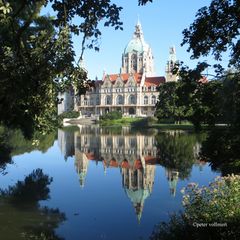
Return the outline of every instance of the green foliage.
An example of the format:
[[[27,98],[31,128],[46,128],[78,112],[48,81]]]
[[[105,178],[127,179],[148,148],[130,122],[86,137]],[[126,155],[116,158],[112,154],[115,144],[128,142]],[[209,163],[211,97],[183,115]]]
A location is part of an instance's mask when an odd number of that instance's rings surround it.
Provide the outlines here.
[[[58,117],[62,119],[65,118],[75,118],[79,117],[79,112],[75,111],[68,111],[70,112],[65,112],[59,115]]]
[[[184,37],[182,45],[189,44],[188,51],[192,50],[193,53],[192,58],[198,58],[201,56],[206,56],[212,53],[217,61],[222,59],[222,53],[229,50],[231,54],[230,65],[234,65],[239,68],[240,61],[239,63],[240,55],[239,28],[240,2],[237,0],[224,0],[226,1],[218,0],[212,0],[210,6],[202,8],[197,12],[195,21],[191,24],[189,28],[184,30],[183,33]]]
[[[187,119],[192,122],[197,129],[199,129],[202,123],[203,124],[207,124],[211,126],[215,125],[221,118],[221,105],[220,105],[222,101],[220,94],[221,94],[221,82],[216,81],[212,81],[208,83],[200,83],[196,84],[196,87],[189,97],[189,104],[187,110]]]
[[[14,185],[16,186],[11,186],[6,190],[1,190],[1,196],[9,198],[11,198],[11,201],[18,203],[36,203],[40,200],[45,200],[49,198],[49,194],[50,190],[49,191],[48,185],[52,182],[52,178],[50,178],[46,175],[44,175],[41,169],[36,169],[28,176],[23,180],[25,181],[19,181]]]
[[[193,164],[195,163],[198,157],[198,153],[194,150],[202,141],[204,137],[204,134],[200,135],[178,131],[169,131],[167,132],[163,132],[159,133],[156,137],[158,152],[159,161],[162,166],[168,169],[173,169],[179,172],[179,177],[182,179],[189,178]]]
[[[182,192],[184,193],[183,202],[185,213],[178,215],[173,215],[170,219],[169,223],[160,223],[154,230],[150,239],[154,240],[158,240],[162,239],[166,240],[175,239],[195,239],[199,240],[214,239],[219,239],[223,240],[230,239],[239,239],[240,235],[240,229],[239,225],[240,215],[240,175],[230,175],[226,177],[218,177],[206,187],[198,187],[198,185],[194,183],[189,184]]]
[[[135,128],[146,128],[154,126],[152,125],[158,122],[158,119],[155,117],[148,117],[144,118],[137,119],[134,121],[132,121],[131,126]]]
[[[79,116],[79,112],[75,111],[70,111],[68,112],[63,112],[62,114],[58,115],[58,127],[62,127],[63,125],[63,119],[66,118],[78,118]]]
[[[52,178],[47,175],[40,169],[36,169],[26,177],[23,181],[18,181],[15,185],[7,187],[9,189],[0,189],[0,205],[2,218],[0,218],[0,225],[1,237],[4,239],[37,239],[56,240],[60,240],[55,231],[59,224],[65,220],[65,215],[57,209],[52,209],[45,207],[40,207],[39,202],[41,200],[47,200],[49,197],[50,190],[48,185],[52,182]]]
[[[150,237],[148,238],[151,240],[182,240],[180,239],[192,240],[189,228],[185,223],[182,217],[180,217],[177,215],[172,215],[168,223],[164,222],[162,222],[154,227],[154,229]]]
[[[186,107],[182,104],[180,100],[181,96],[182,95],[178,94],[180,92],[179,87],[180,89],[181,83],[179,82],[168,82],[159,86],[159,96],[158,101],[156,106],[157,108],[155,115],[159,120],[160,121],[164,120],[173,119],[174,122],[180,122],[181,120],[185,118],[185,113],[184,111]]]
[[[206,161],[210,162],[211,167],[215,170],[220,170],[223,175],[229,174],[233,173],[238,174],[240,173],[240,136],[239,132],[235,129],[226,129],[222,130],[214,129],[209,132],[207,139],[203,142],[202,147],[201,154],[201,158],[206,160]]]
[[[234,72],[229,72],[225,75],[227,76],[222,77],[223,84],[222,97],[223,101],[222,102],[222,109],[224,121],[229,124],[237,128],[238,129],[240,125],[240,73]]]
[[[74,55],[68,33],[67,28],[62,28],[58,34],[55,30],[51,18],[47,16],[40,16],[39,13],[45,1],[37,1],[33,2],[26,1],[22,3],[14,1],[7,1],[13,10],[8,14],[9,22],[0,22],[0,52],[1,56],[0,61],[0,113],[1,111],[0,121],[5,125],[10,127],[21,128],[26,136],[32,136],[33,132],[37,130],[48,132],[53,129],[53,125],[56,121],[56,112],[57,96],[59,89],[59,82],[61,78],[64,82],[64,75],[69,75],[74,69],[72,62],[74,59]]]
[[[193,183],[189,184],[183,191],[184,192],[183,203],[185,210],[185,217],[189,223],[200,222],[211,223],[216,222],[223,223],[225,222],[230,224],[234,223],[238,223],[240,219],[240,176],[236,175],[231,175],[224,177],[217,177],[214,181],[210,183],[208,187],[198,187],[198,185]]]
[[[46,133],[52,130],[53,126],[57,124],[57,110],[56,106],[59,101],[57,97],[58,92],[62,92],[71,86],[75,87],[77,95],[84,94],[88,85],[87,76],[87,72],[79,66],[82,59],[83,53],[86,47],[99,50],[99,39],[102,35],[99,26],[102,22],[105,27],[113,27],[116,29],[122,29],[122,23],[120,20],[120,11],[123,9],[110,1],[112,0],[97,1],[93,0],[88,1],[82,0],[64,1],[56,0],[19,1],[11,0],[0,0],[0,113],[0,122],[8,127],[19,128],[23,131],[25,136],[31,137],[36,130]],[[74,63],[75,53],[73,49],[72,36],[74,34],[82,36],[81,53],[78,62]],[[48,4],[55,11],[55,18],[48,16],[40,16],[40,10]],[[143,1],[139,0],[139,4],[145,4],[149,1]]]
[[[227,73],[218,80],[214,80],[207,82],[201,82],[205,79],[201,76],[201,72],[208,66],[204,64],[199,64],[194,70],[188,68],[188,67],[179,65],[179,74],[180,78],[179,82],[172,82],[159,86],[159,97],[157,105],[156,115],[160,121],[169,120],[173,119],[175,123],[184,120],[189,120],[195,127],[195,129],[201,129],[201,125],[206,124],[213,127],[217,123],[226,123],[233,126],[238,127],[240,123],[240,102],[239,98],[240,94],[239,73],[235,72]]]
[[[100,116],[100,120],[105,121],[110,120],[114,120],[121,119],[122,117],[122,112],[120,111],[111,111],[113,112],[109,112],[104,115]]]
[[[201,124],[206,123],[213,126],[215,123],[222,122],[237,126],[239,124],[240,116],[239,111],[240,107],[239,100],[239,74],[240,64],[239,60],[240,46],[238,38],[239,36],[239,22],[240,8],[239,1],[221,0],[212,0],[209,7],[203,7],[197,12],[195,21],[191,24],[189,28],[183,31],[184,38],[182,44],[189,44],[188,51],[193,51],[192,58],[197,59],[202,56],[207,56],[212,53],[217,61],[221,61],[223,52],[230,51],[230,58],[229,65],[235,69],[230,73],[225,73],[223,67],[219,64],[212,65],[215,68],[216,76],[213,77],[221,81],[212,81],[207,84],[202,84],[199,80],[203,79],[203,71],[210,65],[205,62],[198,63],[195,69],[191,69],[178,63],[175,70],[179,74],[182,84],[177,95],[180,97],[180,106],[183,106],[184,117],[193,123],[196,129],[201,128]]]
[[[12,163],[12,157],[18,155],[35,150],[39,150],[43,152],[47,152],[48,148],[52,146],[56,138],[56,132],[54,131],[48,134],[44,135],[42,133],[36,132],[33,134],[33,138],[31,139],[26,139],[20,129],[16,130],[5,128],[7,127],[0,126],[0,145],[1,149],[0,154],[0,172],[4,171],[8,163]]]

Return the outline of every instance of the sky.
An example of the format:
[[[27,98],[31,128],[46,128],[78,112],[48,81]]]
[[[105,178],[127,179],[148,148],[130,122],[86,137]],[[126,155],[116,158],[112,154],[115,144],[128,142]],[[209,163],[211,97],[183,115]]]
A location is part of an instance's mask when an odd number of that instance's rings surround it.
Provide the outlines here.
[[[101,27],[102,35],[100,43],[100,51],[98,52],[91,49],[87,49],[84,54],[84,60],[85,66],[88,71],[88,75],[90,79],[102,79],[104,70],[108,74],[119,73],[120,71],[122,54],[126,46],[131,39],[133,35],[138,18],[139,17],[142,27],[145,41],[149,44],[152,49],[154,58],[155,72],[157,76],[165,76],[165,66],[169,56],[169,49],[171,46],[175,46],[177,55],[177,59],[182,61],[190,67],[194,67],[199,60],[194,60],[190,60],[191,53],[187,52],[187,45],[182,47],[180,46],[183,38],[182,31],[194,21],[197,10],[210,4],[211,0],[153,0],[153,3],[149,3],[145,6],[138,6],[138,0],[112,0],[116,4],[123,7],[120,16],[123,23],[123,31],[112,28]],[[77,60],[81,52],[81,36],[74,36],[73,41]],[[51,11],[50,7],[48,7],[42,12],[46,13]],[[210,56],[207,60],[211,63],[212,59]],[[205,60],[203,57],[201,60]]]

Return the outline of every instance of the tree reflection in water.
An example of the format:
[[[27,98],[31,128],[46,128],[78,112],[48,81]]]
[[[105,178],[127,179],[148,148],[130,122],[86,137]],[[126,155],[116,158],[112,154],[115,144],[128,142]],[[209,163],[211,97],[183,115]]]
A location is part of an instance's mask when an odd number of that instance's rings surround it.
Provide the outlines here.
[[[223,176],[231,174],[240,174],[240,134],[239,129],[226,128],[224,129],[215,128],[208,132],[207,138],[202,143],[201,149],[199,157],[210,164],[213,170],[220,171]],[[152,240],[169,239],[239,239],[239,220],[238,209],[236,206],[236,211],[229,213],[232,217],[224,221],[229,223],[226,228],[222,227],[207,227],[197,228],[190,224],[189,223],[183,213],[170,216],[169,222],[161,222],[160,224],[156,225],[150,238]],[[176,168],[184,170],[184,166],[188,169],[191,166],[185,163],[183,158],[181,158],[183,152],[176,146],[179,144],[168,144],[160,138],[160,144],[163,148],[165,144],[164,150],[165,151],[159,155],[166,157],[162,159],[171,160],[166,162],[172,167],[175,163]],[[239,196],[238,192],[232,191],[233,196],[230,195],[228,200],[222,208],[228,208],[225,206],[231,205],[231,202],[238,201]],[[206,217],[212,216],[212,223],[220,222],[214,219],[214,214],[208,211]],[[191,151],[187,151],[186,155],[190,161],[192,158]],[[198,202],[204,195],[203,193],[200,198],[200,192],[197,192]],[[214,213],[218,214],[219,208],[221,209],[221,205],[217,206]],[[165,152],[168,148],[167,145],[170,145],[169,149],[171,149],[171,154]],[[216,198],[216,201],[220,201],[222,192],[219,192],[220,198]],[[172,155],[175,151],[177,158]],[[190,141],[187,146],[191,146]],[[238,185],[234,185],[237,190]],[[184,143],[187,139],[181,142]],[[195,208],[197,213],[198,208]],[[177,159],[182,161],[178,162]],[[178,148],[181,151],[177,151]],[[212,199],[208,199],[209,202]]]
[[[236,174],[240,174],[240,134],[239,129],[226,129],[222,130],[218,129],[214,129],[209,132],[207,139],[203,142],[201,154],[202,158],[209,162],[213,170],[217,171],[221,171],[222,175],[232,174],[232,173]]]
[[[201,141],[204,136],[203,135],[199,135],[178,131],[167,131],[159,134],[156,138],[158,145],[158,155],[160,159],[160,164],[164,167],[170,169],[174,169],[178,171],[180,179],[184,179],[189,177],[193,165],[196,161],[198,157],[200,146]]]
[[[1,236],[5,239],[39,239],[54,240],[63,239],[56,235],[54,229],[56,229],[60,223],[65,220],[65,215],[57,209],[50,209],[46,207],[41,207],[39,203],[40,200],[45,200],[49,199],[50,190],[48,186],[52,181],[52,178],[47,175],[40,169],[36,169],[22,181],[19,181],[13,186],[8,187],[8,189],[0,189],[0,213],[1,211],[0,226]]]
[[[0,125],[0,173],[5,174],[6,174],[6,168],[7,164],[9,164],[13,163],[12,158],[14,156],[26,153],[26,152],[30,152],[34,150],[40,150],[41,152],[45,152],[53,145],[54,141],[56,138],[56,133],[54,132],[50,133],[47,135],[40,135],[40,133],[36,132],[35,131],[34,135],[32,139],[27,139],[25,138],[20,130],[17,130],[9,129]],[[38,139],[38,144],[33,144],[33,139]]]

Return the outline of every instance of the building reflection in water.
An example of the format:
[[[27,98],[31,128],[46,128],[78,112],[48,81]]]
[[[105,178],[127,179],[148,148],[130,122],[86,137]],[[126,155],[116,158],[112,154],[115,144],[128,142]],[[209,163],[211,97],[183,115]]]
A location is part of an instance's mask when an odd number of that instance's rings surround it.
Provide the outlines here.
[[[132,133],[130,128],[122,128],[116,133],[112,133],[110,130],[93,126],[79,126],[79,131],[73,132],[68,132],[61,130],[58,131],[59,146],[65,158],[75,155],[75,165],[79,178],[80,186],[84,187],[88,169],[89,161],[102,162],[105,173],[106,173],[108,168],[119,168],[122,176],[122,186],[126,194],[132,202],[139,222],[141,218],[145,201],[151,194],[153,187],[155,175],[155,170],[156,166],[159,162],[157,156],[158,150],[155,135],[145,135],[138,133]],[[166,168],[166,176],[169,183],[170,193],[171,195],[175,196],[179,173],[177,170]]]

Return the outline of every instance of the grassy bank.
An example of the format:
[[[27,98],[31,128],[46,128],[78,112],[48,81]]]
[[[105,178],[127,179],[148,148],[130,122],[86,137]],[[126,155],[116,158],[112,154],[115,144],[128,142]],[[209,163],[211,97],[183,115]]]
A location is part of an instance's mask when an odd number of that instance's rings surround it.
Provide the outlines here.
[[[130,118],[124,117],[120,119],[116,119],[110,120],[111,119],[104,120],[100,120],[98,123],[102,126],[131,126],[134,124],[132,123],[140,122],[144,119],[142,118]]]
[[[116,126],[129,126],[137,128],[142,128],[146,129],[153,128],[161,130],[186,130],[193,131],[195,130],[194,125],[189,122],[184,122],[180,124],[170,123],[161,123],[157,122],[155,118],[142,118],[140,117],[136,118],[122,117],[124,118],[109,120],[111,119],[102,120],[98,121],[101,126],[111,127]],[[208,130],[212,128],[207,125],[202,125],[202,130]],[[226,126],[215,126],[218,128],[226,128]]]
[[[159,123],[155,120],[153,118],[149,118],[133,117],[135,118],[127,117],[122,117],[124,118],[109,120],[111,119],[102,120],[98,121],[101,126],[110,126],[108,127],[117,126],[130,126],[138,128],[148,128],[167,129],[172,129],[193,130],[194,128],[192,124],[190,123],[177,124],[169,123]]]

